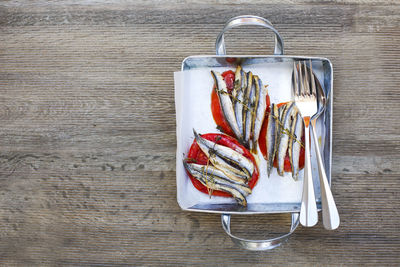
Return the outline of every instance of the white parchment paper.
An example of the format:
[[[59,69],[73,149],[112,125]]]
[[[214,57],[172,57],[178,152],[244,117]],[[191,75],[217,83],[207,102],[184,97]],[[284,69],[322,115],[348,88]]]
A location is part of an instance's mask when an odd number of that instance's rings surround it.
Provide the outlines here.
[[[176,166],[177,182],[177,200],[182,209],[186,209],[198,204],[211,204],[234,203],[234,198],[209,196],[198,191],[192,184],[185,171],[182,163],[194,139],[193,129],[202,134],[209,133],[221,133],[217,129],[211,113],[211,93],[213,85],[213,80],[210,74],[211,68],[198,68],[197,69],[174,73],[175,83],[175,95],[177,127],[177,162]],[[275,167],[269,177],[267,176],[266,163],[260,151],[255,156],[258,161],[260,176],[258,182],[254,188],[252,194],[247,197],[248,203],[261,203],[265,204],[280,203],[300,203],[302,191],[303,171],[300,172],[298,181],[293,181],[291,173],[286,173],[283,177],[278,175]],[[288,62],[276,62],[272,63],[263,63],[259,65],[248,65],[243,67],[246,72],[251,71],[260,77],[264,84],[268,84],[268,92],[272,103],[286,102],[292,100],[291,78],[292,72],[292,64]],[[319,199],[319,186],[316,159],[311,158],[316,197],[317,195]],[[319,80],[323,82],[322,64],[313,64],[313,69]],[[325,136],[324,129],[321,122],[317,122],[317,136]],[[223,72],[229,69],[225,68],[212,68],[214,71]],[[324,141],[322,137],[320,149]],[[311,154],[315,154],[312,148]]]

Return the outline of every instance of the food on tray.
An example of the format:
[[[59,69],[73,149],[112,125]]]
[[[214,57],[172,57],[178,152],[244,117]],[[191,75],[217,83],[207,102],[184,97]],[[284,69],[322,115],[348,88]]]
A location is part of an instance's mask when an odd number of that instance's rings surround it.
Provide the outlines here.
[[[223,171],[225,171],[230,174],[235,175],[245,180],[248,180],[254,172],[254,166],[252,162],[248,159],[238,152],[230,148],[223,146],[211,141],[207,140],[203,138],[194,131],[195,138],[197,143],[201,149],[206,155],[209,159],[212,164]]]
[[[237,138],[242,144],[254,153],[257,151],[257,144],[259,137],[266,110],[269,105],[269,99],[266,88],[259,77],[249,72],[246,73],[239,65],[234,72],[228,71],[221,74],[211,70],[211,74],[214,80],[214,89],[212,95],[212,113],[217,124],[222,131]]]
[[[240,132],[243,138],[243,105],[240,103],[243,103],[244,99],[244,93],[242,89],[240,88],[247,88],[247,79],[246,74],[239,65],[236,70],[234,87],[232,93],[232,99],[234,99],[234,108],[236,119]]]
[[[291,120],[292,115],[292,111],[294,106],[294,102],[291,102],[284,105],[279,109],[280,115],[280,121],[282,124],[282,126],[278,128],[281,129],[280,132],[278,140],[277,154],[278,160],[278,174],[282,176],[283,176],[284,172],[284,162],[287,151],[289,144],[289,135],[293,135],[290,131],[291,127],[290,127],[292,119]]]
[[[279,114],[277,106],[278,105],[272,104],[271,110],[270,111],[268,115],[267,123],[266,142],[266,149],[265,158],[267,161],[267,168],[268,176],[270,176],[271,170],[272,170],[275,156],[277,144],[278,144],[278,139],[279,133],[278,135],[279,127],[279,118],[278,120]]]
[[[199,190],[210,195],[234,197],[240,205],[247,206],[246,197],[252,192],[251,190],[255,185],[258,179],[259,174],[257,165],[253,156],[246,148],[233,138],[224,134],[209,134],[199,135],[194,130],[195,139],[189,151],[188,156],[183,163],[194,186]]]
[[[242,140],[243,136],[239,129],[233,108],[233,104],[225,82],[221,74],[217,72],[211,71],[215,84],[215,89],[217,92],[220,104],[221,109],[223,113],[225,119],[234,133],[236,137],[240,140]]]
[[[304,160],[304,146],[302,142],[302,138],[304,134],[303,127],[303,120],[300,113],[296,107],[296,113],[292,116],[292,120],[291,133],[289,143],[288,153],[292,170],[292,177],[297,181],[300,168],[301,156],[302,156]],[[303,164],[304,167],[304,161]]]
[[[194,163],[190,163],[184,162],[186,170],[194,177],[200,181],[204,185],[208,188],[212,190],[219,190],[224,191],[229,193],[237,200],[239,204],[246,206],[246,201],[245,197],[251,193],[251,189],[245,184],[232,179],[223,172],[211,166],[199,165]]]
[[[269,176],[273,167],[276,167],[279,175],[283,176],[285,172],[292,172],[292,176],[296,181],[298,178],[299,170],[304,167],[304,150],[303,137],[304,139],[303,122],[301,116],[293,102],[287,102],[289,103],[277,104],[272,104],[271,110],[266,111],[268,115],[264,123],[260,138],[260,149],[267,162],[267,171]]]
[[[291,102],[270,105],[270,100],[266,88],[259,77],[251,72],[245,72],[241,66],[237,66],[235,72],[230,70],[221,74],[215,71],[210,71],[214,81],[214,89],[212,92],[212,102],[211,106],[213,117],[221,131],[236,138],[242,144],[253,153],[257,153],[257,148],[258,142],[263,155],[267,162],[267,171],[269,176],[273,167],[276,167],[279,175],[283,176],[285,172],[292,172],[293,179],[298,180],[299,171],[304,165],[304,148],[302,144],[303,126],[302,120],[295,105]]]

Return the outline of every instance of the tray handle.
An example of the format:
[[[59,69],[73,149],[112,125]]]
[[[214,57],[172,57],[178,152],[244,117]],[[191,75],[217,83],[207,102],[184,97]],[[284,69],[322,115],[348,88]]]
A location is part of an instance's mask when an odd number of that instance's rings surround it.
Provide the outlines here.
[[[261,26],[267,28],[271,30],[275,33],[275,44],[274,55],[284,55],[284,45],[283,40],[279,33],[273,26],[271,22],[264,18],[256,16],[250,15],[241,15],[243,16],[238,16],[230,19],[225,25],[223,29],[219,34],[216,40],[215,46],[217,55],[225,55],[226,51],[224,39],[224,33],[228,30],[232,28],[244,25],[252,25]]]
[[[263,240],[255,240],[245,239],[234,236],[231,232],[230,228],[230,224],[231,214],[221,214],[221,220],[222,226],[225,231],[231,238],[234,243],[245,249],[254,251],[258,251],[269,250],[279,246],[288,239],[291,234],[295,231],[299,224],[299,213],[292,213],[292,220],[291,225],[290,232],[281,236],[275,238]]]

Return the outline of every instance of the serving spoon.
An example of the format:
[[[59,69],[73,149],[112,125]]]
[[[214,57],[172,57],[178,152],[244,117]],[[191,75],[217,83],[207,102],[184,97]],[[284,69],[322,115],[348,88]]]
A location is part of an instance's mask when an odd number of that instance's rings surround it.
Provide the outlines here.
[[[311,83],[313,83],[317,90],[317,104],[318,110],[316,114],[311,118],[312,131],[314,143],[318,166],[319,172],[320,188],[322,208],[323,226],[328,230],[332,230],[337,229],[340,223],[340,219],[338,211],[328,182],[327,177],[318,143],[318,139],[316,131],[316,122],[319,116],[325,111],[326,107],[326,100],[325,93],[317,78],[314,75],[312,69],[312,64],[311,59],[309,64],[311,77],[310,78]]]

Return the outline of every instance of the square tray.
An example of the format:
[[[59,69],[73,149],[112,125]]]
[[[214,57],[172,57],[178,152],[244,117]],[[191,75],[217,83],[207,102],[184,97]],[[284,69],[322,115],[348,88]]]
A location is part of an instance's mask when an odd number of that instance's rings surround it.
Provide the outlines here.
[[[182,162],[194,139],[192,128],[201,133],[219,133],[211,113],[210,97],[213,84],[212,76],[208,73],[212,69],[222,72],[229,69],[233,70],[237,67],[235,62],[239,62],[245,71],[251,71],[260,77],[264,84],[268,84],[268,92],[271,98],[271,103],[285,102],[292,99],[291,78],[293,66],[293,60],[312,60],[313,70],[327,96],[327,106],[325,111],[319,118],[317,122],[317,133],[320,138],[321,150],[329,184],[331,180],[332,141],[332,88],[333,74],[331,62],[327,58],[292,56],[190,56],[182,61],[182,72],[175,72],[175,93],[177,132],[176,172],[177,176],[177,198],[179,206],[184,210],[202,212],[230,214],[292,213],[300,211],[303,171],[300,172],[298,181],[294,181],[291,177],[291,173],[286,173],[284,177],[277,176],[275,167],[269,179],[265,172],[265,161],[258,151],[260,174],[259,180],[252,193],[247,198],[248,204],[245,208],[237,204],[233,199],[213,196],[211,198],[195,189],[185,171]],[[315,157],[312,156],[311,160],[314,185],[318,209],[321,205],[318,175],[318,169]],[[313,147],[310,155],[316,155]]]

